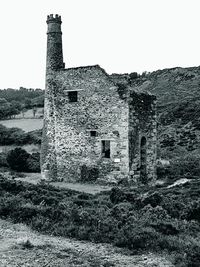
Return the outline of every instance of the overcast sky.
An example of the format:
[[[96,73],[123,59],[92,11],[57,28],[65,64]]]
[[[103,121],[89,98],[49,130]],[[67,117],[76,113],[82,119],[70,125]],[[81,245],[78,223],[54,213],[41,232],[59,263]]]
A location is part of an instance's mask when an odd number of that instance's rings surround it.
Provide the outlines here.
[[[0,32],[1,36],[0,43],[0,88],[17,88],[21,86],[31,88],[44,88],[45,80],[46,38],[46,16],[52,13],[62,15],[63,48],[65,67],[83,66],[97,64],[101,65],[108,73],[121,73],[150,71],[179,66],[183,67],[200,65],[200,0],[0,0]]]

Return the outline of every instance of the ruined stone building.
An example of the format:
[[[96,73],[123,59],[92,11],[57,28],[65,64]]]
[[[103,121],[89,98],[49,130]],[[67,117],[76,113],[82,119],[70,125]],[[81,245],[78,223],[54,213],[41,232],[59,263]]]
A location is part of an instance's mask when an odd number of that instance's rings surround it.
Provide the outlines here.
[[[112,182],[117,182],[124,178],[128,179],[139,184],[154,181],[155,177],[156,155],[156,98],[150,94],[139,90],[132,83],[127,81],[125,75],[116,74],[110,75],[105,72],[99,65],[71,68],[66,68],[63,60],[61,23],[61,17],[57,15],[49,15],[47,19],[48,30],[47,35],[46,87],[45,98],[45,108],[41,162],[42,175],[51,180],[63,180],[67,182],[83,181]]]

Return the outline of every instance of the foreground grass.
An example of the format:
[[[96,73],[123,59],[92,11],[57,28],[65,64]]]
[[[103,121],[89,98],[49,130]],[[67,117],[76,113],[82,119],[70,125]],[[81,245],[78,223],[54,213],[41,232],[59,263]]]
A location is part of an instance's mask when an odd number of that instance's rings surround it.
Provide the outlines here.
[[[95,242],[104,242],[111,243],[120,247],[126,247],[136,252],[150,250],[155,252],[160,251],[166,251],[173,256],[175,266],[199,266],[200,258],[200,236],[199,232],[200,228],[200,203],[199,199],[200,193],[200,181],[196,181],[173,188],[161,188],[126,189],[114,188],[108,192],[103,192],[93,196],[89,194],[76,192],[72,190],[60,189],[51,186],[27,184],[19,181],[8,180],[1,176],[0,179],[0,217],[6,219],[10,219],[14,222],[23,222],[30,226],[37,231],[53,235],[71,237],[82,240],[89,240]]]
[[[172,267],[172,265],[165,255],[159,255],[152,253],[145,253],[136,255],[132,255],[132,253],[125,249],[120,249],[108,244],[96,244],[92,242],[75,240],[75,239],[51,236],[42,234],[32,230],[24,224],[14,224],[6,220],[0,219],[0,232],[1,236],[0,243],[0,266],[10,266],[8,267],[24,266],[39,267],[37,266],[59,267],[74,266],[81,267],[124,267],[122,266],[131,267],[153,267],[157,266],[162,267]]]

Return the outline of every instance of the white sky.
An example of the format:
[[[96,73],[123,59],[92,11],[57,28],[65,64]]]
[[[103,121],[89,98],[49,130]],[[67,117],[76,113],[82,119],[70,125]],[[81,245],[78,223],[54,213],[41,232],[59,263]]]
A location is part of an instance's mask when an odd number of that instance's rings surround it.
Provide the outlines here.
[[[46,16],[52,13],[62,15],[63,44],[64,60],[67,67],[82,66],[98,64],[109,73],[121,73],[150,71],[179,66],[183,67],[200,65],[200,0],[0,0],[0,8],[1,12],[0,19],[0,88],[17,88],[21,86],[31,88],[44,88],[45,80],[46,38]]]

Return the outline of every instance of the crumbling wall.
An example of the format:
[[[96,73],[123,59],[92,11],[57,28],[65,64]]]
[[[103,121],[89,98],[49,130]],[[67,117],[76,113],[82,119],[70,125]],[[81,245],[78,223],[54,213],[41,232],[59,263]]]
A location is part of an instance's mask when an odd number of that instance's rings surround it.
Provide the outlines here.
[[[118,89],[106,73],[98,66],[82,67],[58,71],[54,80],[56,87],[55,110],[55,146],[57,161],[57,177],[66,181],[78,181],[86,179],[98,177],[99,183],[101,180],[109,182],[115,181],[124,175],[128,175],[129,169],[128,140],[128,104],[126,100],[120,98]],[[102,140],[109,140],[111,152],[110,158],[102,158]],[[77,91],[78,95],[78,101],[70,103],[67,93],[71,91]],[[90,131],[97,131],[97,136],[90,136]]]
[[[156,155],[157,139],[156,104],[156,97],[144,92],[136,92],[133,90],[130,91],[129,104],[129,154],[130,160],[129,164],[130,170],[130,175],[133,181],[144,184],[149,183],[154,181],[156,177]],[[142,164],[146,165],[146,175],[142,175],[142,171],[143,167]],[[147,162],[142,162],[142,154],[147,159],[143,159]]]

